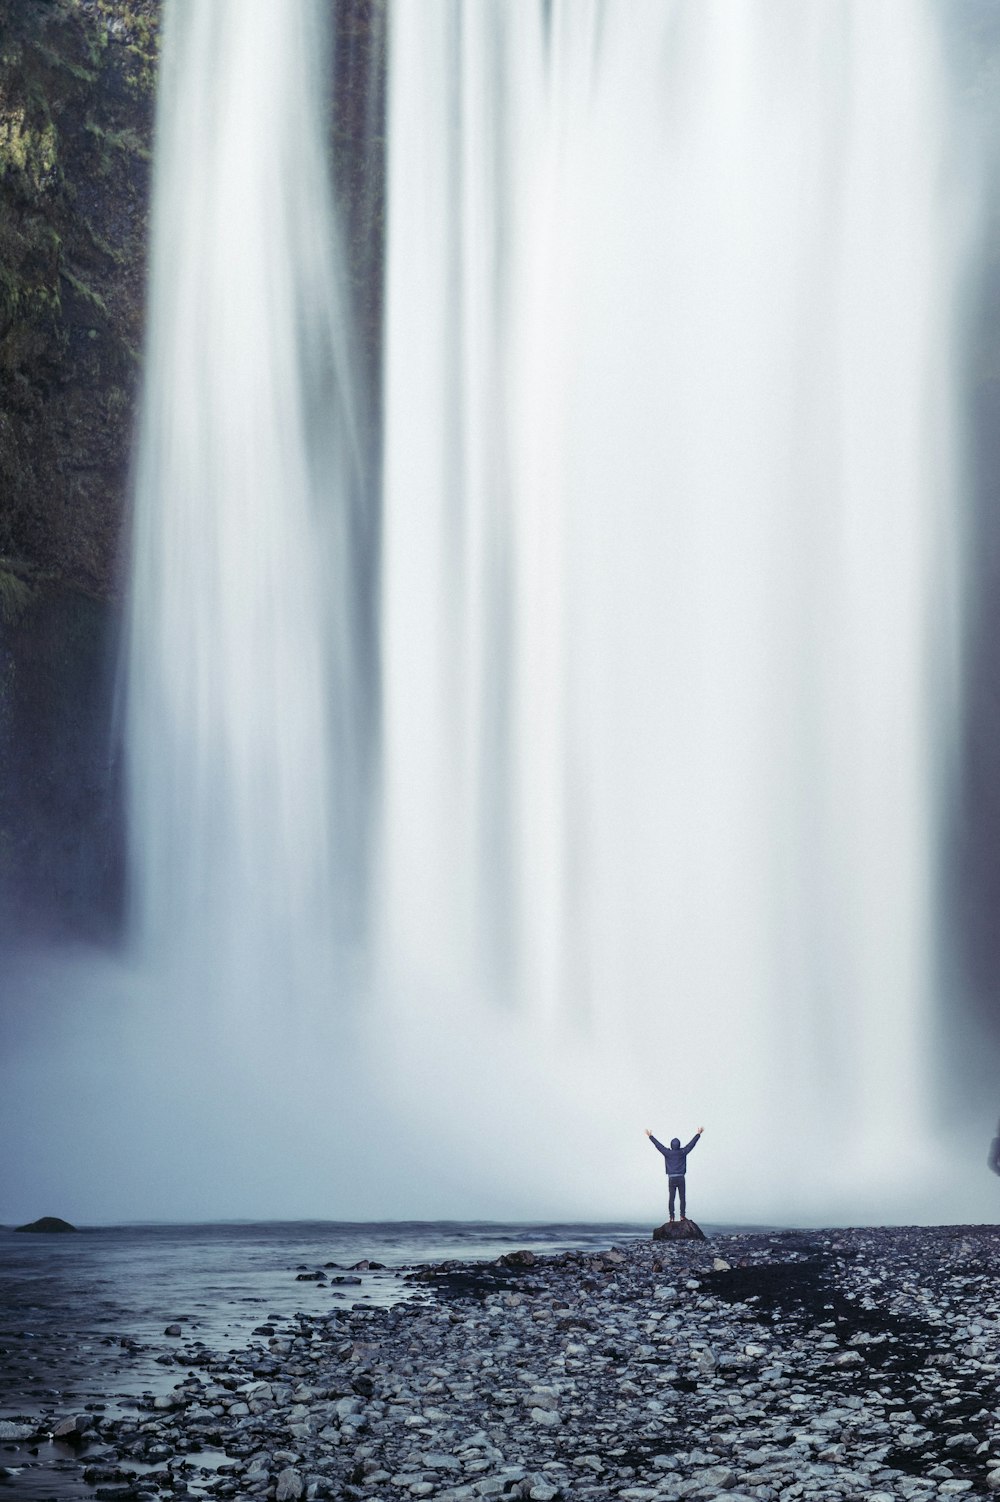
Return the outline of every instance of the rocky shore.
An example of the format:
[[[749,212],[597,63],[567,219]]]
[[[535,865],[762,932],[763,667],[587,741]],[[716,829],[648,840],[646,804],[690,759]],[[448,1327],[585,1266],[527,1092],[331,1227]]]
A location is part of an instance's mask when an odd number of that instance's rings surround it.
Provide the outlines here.
[[[356,1305],[259,1326],[246,1348],[222,1354],[186,1337],[182,1323],[166,1328],[161,1359],[173,1382],[130,1412],[51,1413],[43,1426],[75,1455],[80,1475],[97,1498],[344,1499],[348,1502],[417,1498],[454,1502],[493,1497],[674,1502],[678,1499],[866,1499],[977,1496],[1000,1492],[1000,1227],[859,1230],[716,1236],[704,1242],[636,1243],[599,1254],[514,1252],[491,1264],[446,1263],[410,1273],[411,1298],[387,1308]],[[16,1447],[40,1442],[39,1429],[10,1416],[0,1423],[0,1456],[14,1482]],[[351,1271],[302,1268],[295,1276],[349,1292]]]

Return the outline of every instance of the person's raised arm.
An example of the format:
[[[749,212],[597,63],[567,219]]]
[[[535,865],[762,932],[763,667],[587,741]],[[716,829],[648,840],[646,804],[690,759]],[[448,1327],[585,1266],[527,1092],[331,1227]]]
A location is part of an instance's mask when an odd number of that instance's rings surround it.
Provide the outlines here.
[[[697,1143],[703,1133],[704,1128],[700,1126],[695,1135],[683,1150],[685,1155],[689,1153]]]
[[[655,1137],[649,1128],[644,1130],[647,1137],[660,1153],[665,1155],[667,1150]]]

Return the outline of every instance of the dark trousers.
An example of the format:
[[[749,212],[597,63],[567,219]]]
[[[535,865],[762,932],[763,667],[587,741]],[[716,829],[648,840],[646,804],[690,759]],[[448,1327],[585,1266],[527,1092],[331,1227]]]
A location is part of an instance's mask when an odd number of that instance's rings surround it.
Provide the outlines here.
[[[685,1175],[668,1175],[669,1201],[669,1215],[674,1216],[675,1197],[679,1192],[680,1212],[681,1218],[684,1219],[686,1214],[686,1200]]]

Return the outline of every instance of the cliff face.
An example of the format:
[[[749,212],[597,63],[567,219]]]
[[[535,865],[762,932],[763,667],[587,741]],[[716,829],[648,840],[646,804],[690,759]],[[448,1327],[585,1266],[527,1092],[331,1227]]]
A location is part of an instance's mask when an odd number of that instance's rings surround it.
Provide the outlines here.
[[[139,382],[159,0],[0,0],[0,928],[103,932],[117,920],[122,896],[121,825],[112,726],[118,559]]]
[[[138,387],[159,0],[0,0],[0,571],[0,596],[8,617],[32,586],[47,579],[106,596],[113,588]]]

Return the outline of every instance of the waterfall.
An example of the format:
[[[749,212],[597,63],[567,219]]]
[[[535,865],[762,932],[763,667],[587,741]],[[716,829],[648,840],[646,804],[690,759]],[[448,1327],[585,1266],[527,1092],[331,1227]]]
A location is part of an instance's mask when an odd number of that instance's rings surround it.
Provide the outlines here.
[[[167,0],[158,109],[149,334],[133,528],[127,724],[134,928],[145,961],[175,978],[175,992],[242,1018],[295,1005],[333,1006],[337,953],[357,929],[362,903],[370,695],[361,679],[364,602],[356,588],[363,523],[358,428],[349,327],[329,177],[326,8],[320,0],[215,0],[209,5]]]
[[[941,812],[957,677],[956,242],[945,184],[949,110],[934,5],[915,0],[397,0],[390,10],[383,495],[377,520],[365,482],[364,362],[354,345],[328,160],[328,51],[323,0],[167,0],[157,138],[150,317],[129,594],[128,770],[134,950],[162,1005],[157,1043],[136,1024],[135,1050],[153,1079],[161,1047],[203,1114],[185,1127],[196,1146],[227,1121],[232,1161],[273,1205],[306,1205],[329,1174],[334,1214],[641,1214],[651,1173],[640,1128],[689,1135],[703,1120],[706,1213],[732,1220],[858,1213],[863,1186],[915,1184],[931,1160]],[[748,1138],[768,1142],[768,1183],[750,1176]]]
[[[550,1096],[600,1125],[588,1147],[653,1121],[685,1134],[711,1115],[730,1157],[715,1182],[749,1215],[831,1193],[831,1185],[919,1172],[932,1114],[939,823],[955,689],[959,560],[954,419],[956,239],[944,184],[948,105],[934,8],[920,0],[550,0],[422,0],[391,12],[383,598],[384,724],[378,939],[387,997],[445,1128],[477,1109],[516,1118],[531,1099],[522,1164],[547,1156],[535,1105]],[[746,1138],[771,1141],[777,1190],[746,1182]]]

